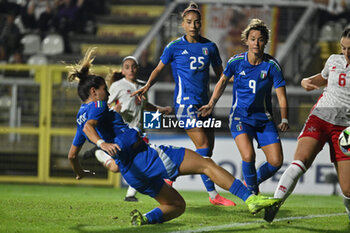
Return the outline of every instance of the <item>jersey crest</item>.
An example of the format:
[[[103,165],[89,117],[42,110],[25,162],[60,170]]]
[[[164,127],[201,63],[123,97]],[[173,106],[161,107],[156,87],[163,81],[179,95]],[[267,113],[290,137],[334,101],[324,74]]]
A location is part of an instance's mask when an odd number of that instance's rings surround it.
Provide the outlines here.
[[[265,79],[267,76],[267,71],[266,70],[262,70],[260,74],[260,78],[263,79]]]
[[[208,55],[209,53],[208,48],[204,47],[205,48],[202,48],[203,55]]]

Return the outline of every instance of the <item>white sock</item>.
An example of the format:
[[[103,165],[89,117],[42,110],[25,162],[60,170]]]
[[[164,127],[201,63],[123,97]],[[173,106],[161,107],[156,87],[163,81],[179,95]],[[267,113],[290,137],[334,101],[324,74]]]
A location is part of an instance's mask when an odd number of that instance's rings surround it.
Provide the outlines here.
[[[95,155],[96,159],[105,167],[107,168],[108,165],[113,161],[114,161],[111,156],[110,157],[107,153],[102,150],[96,150]]]
[[[132,197],[136,195],[137,191],[137,190],[130,186],[129,185],[126,195],[126,197]]]
[[[275,191],[274,196],[276,198],[282,198],[284,202],[288,197],[293,191],[301,175],[305,173],[307,169],[306,168],[304,164],[300,161],[298,160],[294,160],[289,166],[283,174],[279,182]]]
[[[211,199],[215,199],[216,195],[217,197],[218,192],[215,190],[211,191],[208,191],[208,193]]]
[[[346,211],[350,217],[350,197],[347,197],[343,194],[342,193],[343,197],[343,202],[345,206]]]

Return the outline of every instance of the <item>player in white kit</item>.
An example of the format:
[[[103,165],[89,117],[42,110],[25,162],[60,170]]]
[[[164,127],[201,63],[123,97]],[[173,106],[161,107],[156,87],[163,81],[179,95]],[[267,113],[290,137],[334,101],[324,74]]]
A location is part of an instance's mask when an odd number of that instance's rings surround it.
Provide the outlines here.
[[[294,160],[289,166],[283,174],[279,182],[274,195],[275,198],[282,198],[284,202],[293,191],[299,179],[311,165],[318,153],[322,150],[325,143],[328,142],[330,149],[330,157],[335,166],[343,196],[344,204],[350,220],[350,157],[346,156],[340,149],[338,142],[338,138],[343,129],[350,126],[350,25],[342,33],[340,42],[342,54],[336,55],[331,55],[328,59],[321,73],[308,78],[304,78],[301,82],[301,86],[307,91],[311,91],[324,86],[326,87],[319,99],[312,109],[308,118],[298,139],[297,147],[294,156]],[[265,209],[264,219],[269,222],[272,222],[280,207],[281,206],[275,206]]]
[[[158,111],[165,114],[169,114],[173,109],[169,106],[163,107],[154,105],[143,99],[141,101],[136,97],[130,97],[130,95],[144,85],[141,80],[137,79],[137,72],[139,68],[137,59],[132,56],[126,56],[122,62],[122,72],[112,72],[109,78],[110,80],[110,85],[109,90],[110,95],[107,102],[109,107],[120,113],[124,121],[128,124],[130,128],[137,128],[138,130],[142,130],[142,126],[141,117],[144,109],[150,111]],[[96,147],[91,150],[86,152],[83,156],[88,157],[94,157],[109,170],[115,173],[119,172],[119,168],[111,157],[103,151]],[[129,186],[124,201],[138,201],[135,195],[138,192],[133,187]],[[148,138],[143,139],[148,143]]]

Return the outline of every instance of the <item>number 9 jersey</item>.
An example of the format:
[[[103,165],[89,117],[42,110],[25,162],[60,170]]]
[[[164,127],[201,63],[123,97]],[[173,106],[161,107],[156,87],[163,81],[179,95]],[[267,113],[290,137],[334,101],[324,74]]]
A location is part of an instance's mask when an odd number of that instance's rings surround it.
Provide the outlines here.
[[[255,65],[250,64],[248,60],[248,51],[231,57],[223,73],[226,77],[230,78],[234,75],[233,94],[233,101],[230,113],[230,120],[240,121],[256,127],[262,126],[266,122],[272,120],[272,112],[271,95],[272,85],[275,89],[286,85],[280,66],[272,56],[264,54],[262,63]]]
[[[221,66],[222,63],[217,46],[208,39],[201,37],[197,43],[189,43],[183,36],[171,42],[166,46],[160,59],[163,64],[171,63],[173,76],[176,84],[175,88],[174,99],[175,104],[198,104],[200,105],[207,104],[209,100],[209,68],[210,64],[214,67]]]
[[[345,58],[342,54],[336,55],[331,55],[328,59],[321,73],[321,76],[328,81],[327,85],[318,101],[312,110],[311,114],[315,115],[323,120],[335,125],[344,126],[349,126],[350,124],[350,67]]]

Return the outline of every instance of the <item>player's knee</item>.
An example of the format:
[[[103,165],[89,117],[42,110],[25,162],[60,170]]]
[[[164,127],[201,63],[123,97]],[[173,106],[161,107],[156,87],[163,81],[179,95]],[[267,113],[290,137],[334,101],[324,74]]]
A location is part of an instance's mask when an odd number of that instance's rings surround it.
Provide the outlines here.
[[[277,157],[277,156],[269,160],[269,163],[271,166],[280,168],[282,166],[283,162],[283,157]]]
[[[219,166],[210,158],[206,158],[206,164],[205,168],[211,170],[215,168],[217,166]],[[205,173],[206,175],[206,172]]]
[[[255,156],[253,154],[247,153],[242,153],[241,156],[243,161],[247,162],[251,162],[255,161]]]
[[[186,207],[186,203],[184,199],[182,198],[177,200],[173,203],[173,204],[175,208],[176,216],[177,217],[181,215],[185,212]]]
[[[350,188],[344,190],[342,190],[343,196],[346,198],[350,199]]]

